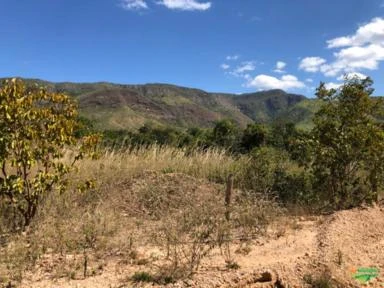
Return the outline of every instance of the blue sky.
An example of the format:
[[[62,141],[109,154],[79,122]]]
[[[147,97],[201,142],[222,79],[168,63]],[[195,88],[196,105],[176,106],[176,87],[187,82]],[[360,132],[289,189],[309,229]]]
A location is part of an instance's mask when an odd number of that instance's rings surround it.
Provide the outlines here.
[[[0,77],[17,76],[39,78],[54,81],[94,82],[103,81],[132,84],[149,83],[167,83],[203,89],[208,91],[238,93],[278,88],[312,97],[320,80],[328,83],[329,87],[338,87],[344,74],[370,75],[375,82],[376,95],[384,95],[384,0],[324,0],[320,1],[298,0],[73,0],[0,0],[1,7],[0,28]]]

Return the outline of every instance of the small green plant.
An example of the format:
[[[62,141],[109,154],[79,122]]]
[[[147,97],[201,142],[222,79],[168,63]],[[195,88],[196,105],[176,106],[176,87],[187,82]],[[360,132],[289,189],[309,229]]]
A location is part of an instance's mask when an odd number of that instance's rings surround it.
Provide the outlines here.
[[[143,272],[144,271],[140,272],[135,272],[133,276],[132,277],[132,281],[137,282],[152,282],[154,281],[154,277],[149,273],[147,272]]]
[[[226,267],[227,269],[236,270],[240,269],[240,265],[236,262],[234,261],[230,261],[226,263]]]
[[[331,277],[328,273],[322,273],[322,274],[315,278],[312,275],[308,274],[304,275],[303,279],[305,283],[311,285],[312,288],[330,288],[334,287]]]
[[[163,169],[162,168],[162,173],[165,174],[174,173],[175,171],[176,170],[171,167],[167,167]]]

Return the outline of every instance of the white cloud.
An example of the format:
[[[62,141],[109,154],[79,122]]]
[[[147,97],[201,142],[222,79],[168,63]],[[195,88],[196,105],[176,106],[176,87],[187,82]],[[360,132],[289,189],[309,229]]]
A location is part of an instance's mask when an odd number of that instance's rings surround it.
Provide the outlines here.
[[[175,10],[194,11],[194,10],[203,11],[210,9],[212,5],[211,2],[199,2],[195,0],[162,0],[157,2],[157,4],[163,5],[168,8],[171,9]]]
[[[251,77],[249,73],[250,72],[254,71],[256,68],[255,62],[253,61],[245,61],[243,62],[231,71],[227,72],[229,74],[233,76],[243,78],[247,80]]]
[[[232,72],[235,74],[236,74],[240,75],[246,73],[244,72],[254,71],[256,67],[254,62],[250,61],[245,61],[247,62],[243,62]]]
[[[220,67],[224,70],[226,70],[230,68],[230,65],[229,65],[225,63],[221,64]]]
[[[283,70],[286,66],[287,64],[285,62],[281,61],[277,61],[276,66],[274,70],[274,72],[279,73],[285,73],[285,71]]]
[[[330,82],[329,83],[325,83],[325,88],[328,89],[336,89],[340,88],[341,85],[342,87],[342,83],[338,83]]]
[[[384,41],[384,19],[380,18],[373,18],[371,22],[359,27],[355,34],[350,36],[345,36],[332,39],[327,41],[328,48],[336,48],[350,46],[359,46],[367,44],[374,44],[383,45]]]
[[[286,63],[282,61],[278,61],[276,64],[276,68],[279,69],[284,69],[285,68],[287,64]]]
[[[148,7],[147,3],[143,0],[121,0],[120,5],[123,9],[130,10],[137,10],[148,9]]]
[[[240,56],[238,55],[230,55],[226,57],[226,60],[230,61],[234,61],[239,59]]]
[[[325,59],[318,57],[308,57],[303,59],[298,68],[308,72],[320,72],[329,77],[335,77],[343,73],[358,72],[362,70],[374,70],[378,69],[380,62],[384,60],[384,18],[373,18],[370,22],[359,27],[353,35],[339,37],[327,41],[327,47],[331,49],[338,49],[333,54],[334,58],[333,62],[326,62]]]
[[[357,72],[353,72],[349,73],[342,75],[337,78],[338,81],[343,81],[345,79],[351,79],[356,78],[363,79],[367,78],[367,76],[361,73]]]
[[[382,45],[374,44],[363,46],[354,46],[345,48],[334,54],[336,58],[336,61],[332,63],[330,69],[326,69],[325,74],[327,75],[333,76],[339,72],[352,72],[363,69],[371,70],[375,70],[379,67],[379,62],[384,60],[384,41]]]
[[[325,62],[326,64],[326,60],[320,57],[306,57],[301,60],[299,65],[299,69],[303,70],[307,72],[316,72],[320,70],[321,64],[322,66]]]
[[[309,83],[313,83],[313,79],[311,78],[307,78],[305,81]]]
[[[272,76],[261,74],[252,79],[249,79],[248,83],[245,85],[248,87],[256,88],[261,90],[272,89],[278,89],[289,90],[295,88],[305,88],[305,84],[303,82],[299,81],[297,77],[292,75],[283,75],[280,79]]]

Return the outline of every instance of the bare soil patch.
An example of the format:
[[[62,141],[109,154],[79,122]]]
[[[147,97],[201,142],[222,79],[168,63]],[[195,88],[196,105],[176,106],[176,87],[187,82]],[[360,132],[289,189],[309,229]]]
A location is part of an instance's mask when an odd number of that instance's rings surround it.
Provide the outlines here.
[[[37,287],[41,288],[56,287],[68,288],[73,287],[92,288],[119,287],[244,287],[312,287],[302,279],[327,274],[334,283],[334,287],[360,287],[359,283],[352,279],[352,275],[358,267],[376,267],[380,269],[381,276],[367,286],[372,287],[384,287],[384,207],[375,206],[338,212],[331,215],[322,216],[292,217],[279,218],[273,222],[264,236],[248,241],[235,240],[230,246],[231,254],[239,269],[232,269],[227,267],[220,248],[215,248],[202,262],[198,271],[189,278],[173,283],[160,285],[152,283],[134,282],[130,279],[135,272],[144,272],[152,273],[157,266],[161,264],[161,258],[166,253],[164,249],[153,245],[143,236],[142,242],[136,235],[135,259],[124,258],[118,250],[91,259],[93,274],[86,277],[52,277],[52,268],[58,260],[58,255],[50,254],[40,259],[36,268],[25,276],[20,287]],[[166,211],[175,211],[181,207],[170,205],[166,198],[179,203],[199,198],[201,203],[213,196],[218,202],[222,199],[223,187],[180,174],[162,174],[147,172],[140,178],[125,184],[126,194],[119,193],[120,198],[114,198],[114,207],[120,207],[129,223],[134,215],[145,218],[149,228]],[[148,194],[146,200],[153,202],[138,201],[142,206],[131,205],[128,201],[134,197],[139,197],[138,190]],[[147,208],[157,204],[158,214]],[[165,192],[163,193],[154,193],[153,188]],[[124,228],[121,228],[120,238],[124,236]],[[111,197],[117,195],[111,193]],[[206,199],[206,195],[212,195]]]

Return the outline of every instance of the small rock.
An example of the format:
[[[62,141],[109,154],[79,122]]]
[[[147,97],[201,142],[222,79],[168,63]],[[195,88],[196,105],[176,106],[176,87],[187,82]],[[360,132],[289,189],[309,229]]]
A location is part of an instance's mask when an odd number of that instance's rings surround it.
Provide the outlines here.
[[[195,284],[191,279],[187,279],[189,280],[184,281],[184,283],[186,286],[187,287],[193,287],[194,283]]]

